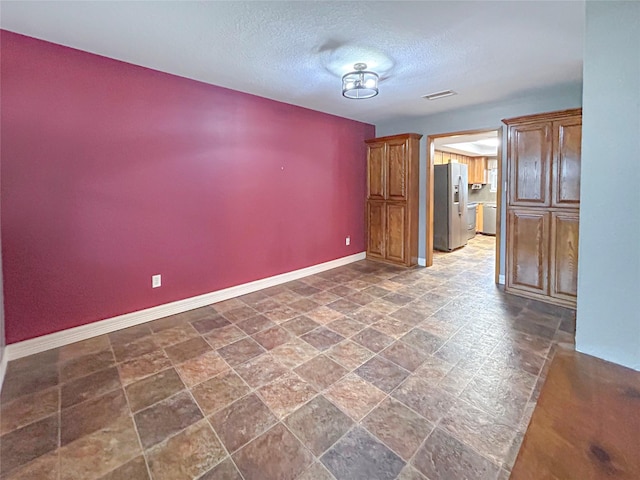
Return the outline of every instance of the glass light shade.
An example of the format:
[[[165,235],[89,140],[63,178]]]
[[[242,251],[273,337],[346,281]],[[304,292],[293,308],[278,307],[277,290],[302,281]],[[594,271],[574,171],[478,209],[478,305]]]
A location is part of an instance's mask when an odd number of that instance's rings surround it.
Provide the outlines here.
[[[378,82],[379,78],[377,74],[373,72],[364,70],[367,66],[364,64],[357,64],[353,67],[357,70],[346,74],[342,78],[342,93],[344,97],[352,99],[362,99],[371,98],[375,96],[379,93],[378,88]]]

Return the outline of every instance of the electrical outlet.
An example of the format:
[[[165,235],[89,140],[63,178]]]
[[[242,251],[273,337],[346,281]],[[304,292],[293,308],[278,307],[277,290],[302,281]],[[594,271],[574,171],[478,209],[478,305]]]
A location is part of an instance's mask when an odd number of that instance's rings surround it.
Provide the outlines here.
[[[345,240],[345,245],[348,246],[350,245],[350,236],[347,236]]]
[[[161,275],[159,274],[157,275],[153,275],[152,278],[152,288],[156,288],[161,286]]]

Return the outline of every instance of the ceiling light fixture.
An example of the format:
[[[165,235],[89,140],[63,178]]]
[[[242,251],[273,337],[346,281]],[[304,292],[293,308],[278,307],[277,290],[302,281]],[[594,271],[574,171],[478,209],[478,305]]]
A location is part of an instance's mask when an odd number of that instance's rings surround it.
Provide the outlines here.
[[[424,98],[430,100],[434,100],[454,95],[458,94],[457,93],[451,90],[447,90],[443,91],[437,92],[431,94],[425,95],[421,98]]]
[[[379,77],[376,73],[366,70],[367,66],[365,63],[356,63],[353,71],[346,74],[342,77],[342,95],[347,98],[352,99],[365,99],[374,97],[379,93],[378,86]]]

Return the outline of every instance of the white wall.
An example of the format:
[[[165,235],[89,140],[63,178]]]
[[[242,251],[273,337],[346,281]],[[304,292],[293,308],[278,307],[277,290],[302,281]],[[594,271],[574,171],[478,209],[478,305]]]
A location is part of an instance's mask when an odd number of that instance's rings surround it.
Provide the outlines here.
[[[640,370],[640,74],[640,2],[602,2],[588,1],[586,5],[586,38],[584,66],[583,128],[578,297],[576,346],[579,351]]]
[[[416,132],[425,135],[421,141],[420,176],[420,193],[419,256],[425,259],[426,251],[426,139],[427,135],[479,129],[496,129],[502,126],[501,119],[525,115],[581,107],[582,95],[581,84],[567,85],[531,92],[503,102],[493,103],[421,117],[399,119],[376,125],[376,136],[383,136],[411,132]],[[500,272],[504,275],[504,237],[505,203],[503,190],[502,215],[503,225],[501,230],[502,236],[501,246],[502,248]],[[506,160],[506,146],[503,150],[503,167]],[[506,139],[506,127],[503,131],[503,146]],[[427,100],[415,99],[421,103]],[[446,102],[447,98],[436,101]]]

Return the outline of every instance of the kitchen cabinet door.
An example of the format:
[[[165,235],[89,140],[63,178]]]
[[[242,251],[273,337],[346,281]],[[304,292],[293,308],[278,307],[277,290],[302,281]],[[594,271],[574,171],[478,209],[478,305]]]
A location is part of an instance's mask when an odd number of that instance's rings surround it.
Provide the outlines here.
[[[474,162],[474,166],[476,183],[483,184],[487,184],[487,177],[486,173],[487,167],[487,157],[477,157]]]
[[[386,147],[384,143],[368,144],[368,151],[367,160],[368,164],[367,191],[367,198],[382,200],[385,198],[385,175],[386,171],[385,160],[385,155]]]
[[[508,175],[509,185],[507,195],[508,206],[535,207],[547,207],[551,206],[550,189],[551,159],[551,122],[515,125],[509,126],[509,150]]]
[[[553,122],[553,181],[552,190],[553,200],[552,205],[555,207],[578,208],[580,200],[581,149],[581,137],[582,125],[581,116],[575,116]]]
[[[443,153],[439,151],[435,151],[434,154],[434,164],[436,165],[443,164]]]
[[[575,304],[577,295],[578,251],[579,225],[579,213],[575,212],[553,212],[551,218],[551,241],[550,264],[550,296]]]
[[[387,203],[386,210],[387,233],[385,258],[391,261],[401,263],[406,263],[406,208],[404,204]]]
[[[407,196],[407,169],[408,167],[407,142],[404,138],[392,141],[388,141],[387,146],[386,159],[387,199],[397,201],[405,201]]]
[[[484,205],[480,203],[480,204],[477,205],[476,214],[476,232],[480,233],[483,229],[484,211]]]
[[[471,184],[476,183],[475,180],[475,159],[473,158],[468,158],[466,163],[468,168],[467,169],[467,174],[468,184]]]
[[[468,159],[468,184],[479,184],[486,183],[484,180],[484,163],[482,157],[474,157]]]
[[[510,209],[507,213],[507,229],[508,235],[507,239],[509,247],[507,251],[507,272],[506,285],[507,289],[519,290],[548,296],[549,235],[550,214],[543,210]]]
[[[467,168],[468,176],[468,184],[472,184],[476,183],[475,161],[475,158],[469,158],[467,161],[468,170]]]
[[[368,235],[367,256],[381,259],[385,259],[385,234],[386,224],[385,220],[386,214],[384,202],[369,201],[367,204],[367,217]]]

